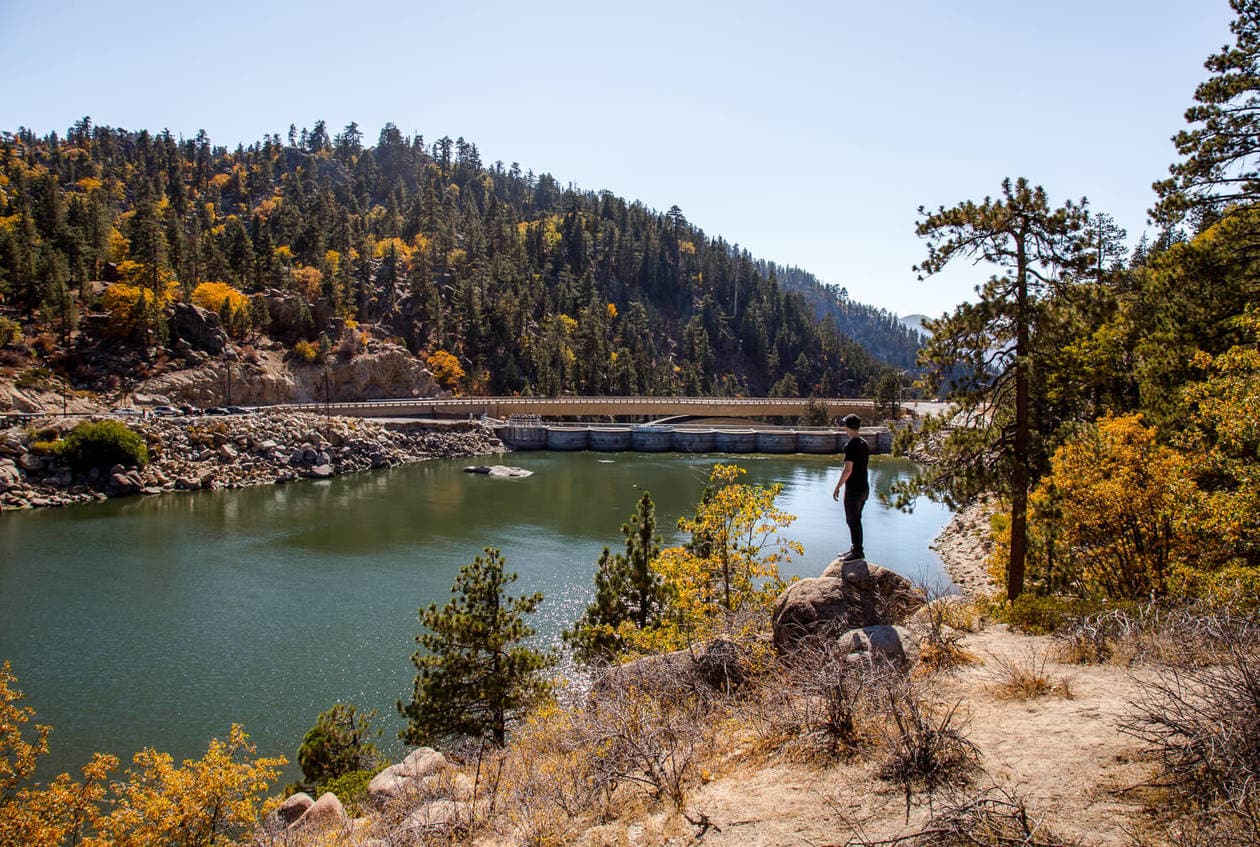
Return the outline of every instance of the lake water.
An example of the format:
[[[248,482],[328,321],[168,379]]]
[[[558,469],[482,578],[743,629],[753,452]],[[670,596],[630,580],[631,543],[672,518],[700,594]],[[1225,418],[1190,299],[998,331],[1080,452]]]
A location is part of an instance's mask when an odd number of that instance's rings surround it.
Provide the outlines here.
[[[438,460],[391,470],[281,486],[118,500],[63,509],[0,514],[0,661],[8,659],[41,723],[53,724],[47,772],[78,768],[97,749],[123,758],[148,745],[181,757],[202,755],[210,737],[224,737],[231,722],[243,723],[263,753],[296,759],[296,747],[318,713],[340,699],[379,710],[386,752],[398,753],[396,700],[410,696],[418,608],[446,600],[456,571],[488,545],[497,546],[520,577],[511,593],[539,590],[547,597],[532,621],[543,644],[555,643],[593,595],[592,575],[602,547],[622,548],[620,529],[644,489],[652,493],[665,543],[681,539],[675,520],[693,509],[713,463],[734,462],[746,468],[749,483],[784,483],[779,505],[798,519],[781,534],[804,543],[805,555],[783,568],[784,576],[814,576],[849,542],[841,505],[830,499],[841,457],[733,457],[539,452],[512,454],[500,460],[535,472],[526,479],[493,478],[461,472],[471,460]],[[911,515],[888,510],[872,498],[864,512],[868,558],[930,585],[950,584],[929,544],[950,518],[946,507],[922,501]],[[872,483],[878,491],[914,470],[904,459],[872,457]]]

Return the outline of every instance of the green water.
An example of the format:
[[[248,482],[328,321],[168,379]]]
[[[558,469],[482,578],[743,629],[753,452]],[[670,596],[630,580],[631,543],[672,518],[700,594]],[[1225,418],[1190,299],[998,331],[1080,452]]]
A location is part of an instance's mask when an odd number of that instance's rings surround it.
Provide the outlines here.
[[[96,749],[128,757],[148,745],[182,757],[201,754],[209,737],[223,737],[232,722],[243,723],[263,753],[294,756],[302,735],[320,711],[340,699],[380,711],[388,751],[397,753],[395,701],[410,692],[418,607],[445,601],[455,572],[487,545],[497,546],[520,577],[516,592],[540,590],[547,596],[534,620],[541,643],[553,643],[589,600],[595,562],[603,545],[621,547],[619,529],[644,489],[656,500],[659,526],[667,541],[677,539],[676,518],[693,507],[713,463],[735,461],[748,469],[748,482],[785,484],[779,503],[798,520],[783,534],[804,543],[805,555],[783,569],[785,575],[816,575],[848,542],[841,505],[830,500],[840,457],[698,457],[662,454],[517,453],[502,460],[535,471],[530,478],[508,479],[462,473],[469,460],[442,460],[386,471],[283,486],[118,500],[88,506],[0,515],[0,660],[8,659],[40,721],[53,724],[51,767],[74,770]],[[923,502],[909,515],[887,510],[872,499],[865,512],[868,557],[916,579],[949,584],[929,544],[950,517],[945,507]],[[883,490],[914,468],[904,461],[876,456],[872,461],[873,484]]]

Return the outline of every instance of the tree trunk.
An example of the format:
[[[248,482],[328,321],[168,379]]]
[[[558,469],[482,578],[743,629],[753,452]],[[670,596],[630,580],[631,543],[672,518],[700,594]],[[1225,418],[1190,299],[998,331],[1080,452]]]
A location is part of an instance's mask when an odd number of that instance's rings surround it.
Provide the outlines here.
[[[1030,326],[1027,279],[1026,234],[1022,230],[1017,234],[1016,302],[1015,389],[1015,425],[1013,451],[1010,554],[1007,571],[1007,598],[1013,602],[1023,591],[1027,542],[1027,510],[1029,479],[1030,427],[1030,408],[1028,362]]]

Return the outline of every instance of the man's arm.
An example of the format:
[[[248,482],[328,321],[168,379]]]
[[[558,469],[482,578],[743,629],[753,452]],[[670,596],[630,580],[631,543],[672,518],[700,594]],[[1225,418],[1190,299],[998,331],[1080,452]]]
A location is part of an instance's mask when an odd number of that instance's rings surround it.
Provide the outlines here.
[[[833,500],[838,500],[841,488],[846,482],[852,472],[854,463],[851,461],[846,461],[841,475],[837,483],[833,492]]]

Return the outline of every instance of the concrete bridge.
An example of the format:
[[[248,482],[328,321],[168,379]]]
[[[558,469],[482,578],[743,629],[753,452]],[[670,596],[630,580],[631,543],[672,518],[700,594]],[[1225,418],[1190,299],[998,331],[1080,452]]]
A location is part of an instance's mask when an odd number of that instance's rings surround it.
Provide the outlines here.
[[[272,408],[299,410],[355,417],[410,417],[483,415],[502,420],[514,415],[534,415],[546,418],[573,417],[794,417],[803,416],[809,403],[822,404],[832,419],[851,413],[859,414],[866,423],[870,423],[875,410],[874,401],[859,398],[744,398],[700,397],[562,397],[471,397],[436,399],[388,399],[354,402],[287,404]]]

